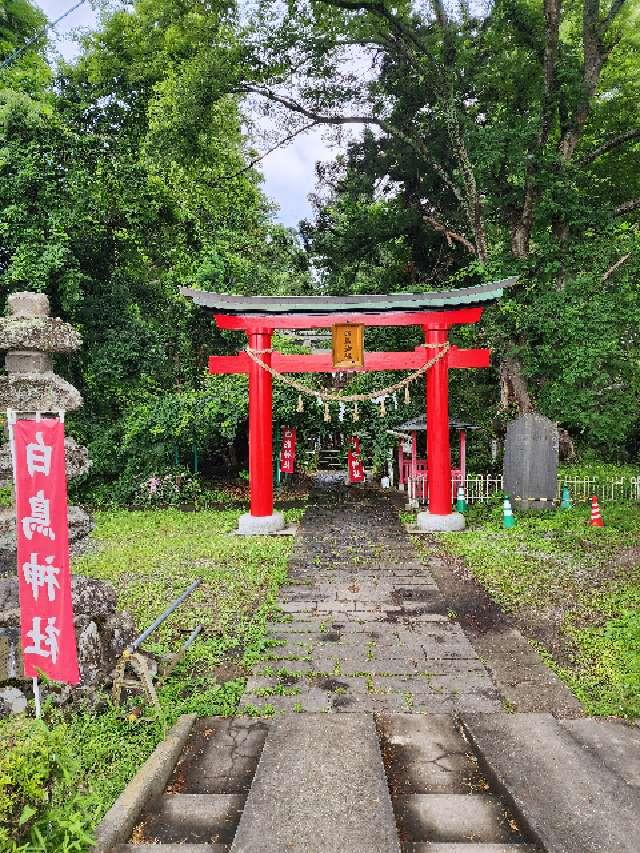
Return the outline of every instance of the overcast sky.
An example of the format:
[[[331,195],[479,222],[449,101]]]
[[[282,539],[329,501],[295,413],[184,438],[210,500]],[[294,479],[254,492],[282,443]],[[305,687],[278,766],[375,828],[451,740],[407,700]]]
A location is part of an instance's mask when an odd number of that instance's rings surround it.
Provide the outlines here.
[[[331,153],[323,141],[321,131],[317,130],[295,140],[285,148],[272,153],[259,166],[265,178],[264,188],[266,193],[279,207],[278,219],[286,225],[297,226],[300,219],[310,216],[310,209],[307,198],[314,187],[314,167],[317,160],[331,158]],[[78,53],[78,47],[73,38],[73,32],[81,28],[91,28],[96,25],[97,13],[92,1],[88,0],[82,6],[62,21],[50,35],[51,40],[65,57],[72,58]],[[72,0],[35,0],[52,22],[76,3]]]

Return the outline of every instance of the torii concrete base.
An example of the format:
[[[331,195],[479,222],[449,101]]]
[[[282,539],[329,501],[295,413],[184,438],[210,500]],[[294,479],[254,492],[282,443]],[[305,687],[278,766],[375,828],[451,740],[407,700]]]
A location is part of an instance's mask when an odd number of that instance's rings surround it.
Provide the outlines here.
[[[246,513],[239,517],[239,522],[238,533],[241,535],[268,535],[276,533],[285,528],[285,521],[283,513],[279,511],[275,511],[269,516],[254,516],[250,513]]]
[[[416,518],[416,524],[419,529],[426,532],[445,532],[460,531],[465,528],[465,519],[463,514],[458,512],[454,512],[444,515],[433,514],[428,511],[418,512]]]

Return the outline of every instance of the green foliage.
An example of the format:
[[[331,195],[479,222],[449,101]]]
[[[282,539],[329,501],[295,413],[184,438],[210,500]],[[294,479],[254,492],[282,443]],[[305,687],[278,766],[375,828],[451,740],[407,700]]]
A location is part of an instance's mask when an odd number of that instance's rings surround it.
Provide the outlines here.
[[[596,478],[601,482],[624,478],[628,479],[640,476],[640,470],[638,466],[633,464],[614,464],[602,462],[596,458],[589,458],[589,454],[582,454],[582,461],[569,463],[560,465],[558,473],[559,477],[576,478]]]
[[[473,339],[493,347],[495,365],[508,363],[537,408],[569,430],[580,450],[593,448],[605,458],[634,458],[640,433],[637,325],[640,307],[635,283],[640,272],[636,106],[639,96],[637,3],[611,4],[610,13],[583,1],[560,9],[557,57],[545,52],[554,39],[541,4],[518,0],[455,12],[445,4],[436,14],[410,5],[390,6],[299,0],[283,5],[264,0],[254,20],[258,79],[263,93],[271,88],[290,99],[287,111],[274,102],[284,128],[313,116],[321,123],[352,124],[354,115],[369,116],[364,131],[350,140],[345,156],[319,167],[314,222],[303,223],[304,241],[320,273],[323,292],[343,293],[432,290],[517,275],[520,283],[485,318],[480,329],[455,335],[467,344]],[[465,375],[452,381],[452,411],[494,434],[503,432],[505,419],[495,371],[459,371]],[[599,59],[585,42],[583,23],[596,10]],[[502,389],[523,408],[522,392],[506,381]],[[352,45],[372,61],[350,62]],[[397,332],[394,348],[405,341]]]
[[[179,507],[189,504],[194,504],[201,495],[201,488],[199,480],[189,472],[181,469],[177,469],[170,472],[164,472],[159,475],[153,474],[142,481],[137,490],[135,502],[139,508],[155,508]]]
[[[67,742],[67,728],[62,724],[50,730],[43,722],[24,718],[0,722],[0,737],[3,747],[2,762],[0,766],[0,849],[13,850],[13,844],[28,835],[36,817],[50,803],[52,791],[56,786],[66,786],[76,771],[77,765]]]
[[[60,67],[55,81],[39,50],[25,52],[10,72],[0,71],[0,300],[18,288],[47,292],[54,312],[80,327],[84,342],[82,353],[58,359],[57,368],[83,391],[84,408],[67,422],[78,439],[88,444],[94,461],[93,486],[104,493],[122,474],[128,481],[145,456],[144,474],[169,463],[196,444],[201,452],[214,452],[221,439],[229,445],[246,411],[246,400],[232,380],[203,386],[202,375],[208,353],[228,352],[232,337],[213,332],[210,320],[179,294],[180,285],[249,293],[305,290],[308,283],[308,263],[292,232],[272,222],[272,211],[260,188],[260,175],[249,165],[237,98],[227,93],[239,70],[238,25],[228,4],[192,3],[187,7],[175,0],[143,0],[104,18],[98,33],[87,35],[77,63]],[[43,18],[29,3],[13,1],[0,20],[0,55],[9,36],[18,44]],[[113,492],[129,490],[116,482]]]
[[[469,569],[501,607],[521,621],[521,629],[536,636],[535,625],[548,619],[553,624],[559,613],[562,619],[560,638],[566,650],[562,660],[556,661],[547,649],[548,660],[583,703],[589,714],[640,717],[640,671],[639,667],[640,629],[638,614],[640,603],[640,507],[636,504],[615,503],[604,506],[605,528],[587,527],[589,510],[583,506],[551,513],[520,513],[515,528],[502,530],[500,507],[473,506],[468,515],[469,529],[463,534],[442,534],[441,540],[449,552],[463,558]]]
[[[99,710],[78,709],[64,721],[59,711],[45,707],[45,724],[17,718],[0,726],[0,832],[12,837],[22,834],[29,853],[89,850],[91,831],[178,715],[194,712],[202,716],[234,714],[245,685],[245,668],[260,656],[267,645],[266,622],[286,575],[286,561],[292,543],[287,537],[236,537],[228,534],[237,526],[238,511],[179,512],[175,510],[98,513],[96,535],[100,548],[74,561],[74,572],[113,582],[118,594],[118,607],[130,611],[141,630],[198,576],[204,583],[151,637],[145,647],[156,654],[174,652],[197,623],[205,629],[174,673],[158,692],[162,710],[160,717],[148,708],[139,721],[125,709],[115,709],[106,697]]]

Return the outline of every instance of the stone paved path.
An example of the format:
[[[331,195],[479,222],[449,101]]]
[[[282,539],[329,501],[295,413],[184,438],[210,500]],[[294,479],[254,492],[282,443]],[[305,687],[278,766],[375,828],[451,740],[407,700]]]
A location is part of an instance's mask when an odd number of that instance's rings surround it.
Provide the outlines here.
[[[286,621],[269,625],[275,641],[267,660],[255,666],[242,701],[245,706],[273,705],[278,710],[319,711],[391,711],[444,713],[454,710],[490,712],[503,710],[500,695],[453,613],[448,615],[446,603],[399,520],[396,508],[383,494],[367,490],[349,490],[338,484],[315,491],[303,518],[290,563],[291,584],[282,589],[280,602]]]

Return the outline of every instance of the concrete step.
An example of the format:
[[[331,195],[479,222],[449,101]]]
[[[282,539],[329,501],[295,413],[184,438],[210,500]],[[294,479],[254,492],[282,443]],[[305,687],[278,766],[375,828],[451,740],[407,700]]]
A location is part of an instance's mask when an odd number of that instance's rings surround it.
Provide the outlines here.
[[[640,731],[637,726],[600,718],[581,718],[573,720],[563,720],[561,724],[584,749],[590,752],[612,772],[634,787],[640,787]]]
[[[510,844],[474,843],[420,842],[412,845],[409,849],[409,853],[536,853],[536,848],[527,844]]]
[[[477,714],[461,713],[464,730],[472,743],[491,782],[504,792],[531,833],[550,853],[637,853],[640,818],[640,791],[608,768],[596,753],[588,750],[550,714]]]
[[[476,766],[471,748],[457,729],[451,714],[437,714],[423,715],[394,713],[379,716],[377,720],[390,782],[395,796],[419,793],[463,793],[479,789]]]
[[[253,783],[231,849],[233,853],[375,853],[399,853],[397,833],[372,715],[358,713],[339,715],[292,713],[279,717],[272,722]]]
[[[117,853],[226,853],[229,849],[227,845],[219,844],[126,844],[117,848]]]
[[[217,718],[198,719],[168,786],[168,790],[186,794],[246,794],[250,787],[267,734],[268,724],[262,720],[239,718]]]
[[[162,844],[197,844],[214,843],[231,844],[245,798],[243,794],[193,794],[169,793],[162,796],[142,817],[144,841],[151,841]]]
[[[445,842],[478,842],[496,844],[504,844],[519,840],[519,832],[510,826],[501,803],[490,794],[414,794],[396,799],[396,806],[402,833],[416,841]]]

